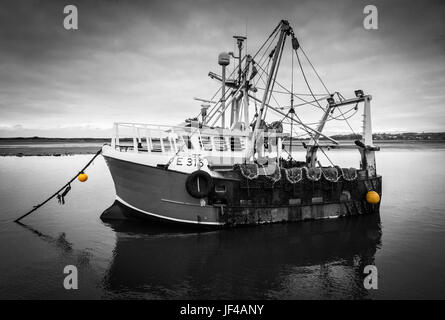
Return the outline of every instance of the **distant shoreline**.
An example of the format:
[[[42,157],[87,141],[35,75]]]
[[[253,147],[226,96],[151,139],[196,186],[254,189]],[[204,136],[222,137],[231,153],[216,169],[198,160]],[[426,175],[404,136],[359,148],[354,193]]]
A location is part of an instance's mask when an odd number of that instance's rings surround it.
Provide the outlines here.
[[[8,137],[6,138],[0,137],[0,145],[17,144],[42,144],[47,143],[49,144],[60,143],[109,143],[112,138],[57,138],[35,137]],[[408,138],[404,137],[400,138],[392,138],[388,139],[379,137],[373,137],[374,143],[405,143],[420,142],[435,143],[433,142],[441,143],[445,142],[445,136],[443,137],[430,139],[426,138]],[[350,136],[335,136],[335,135],[330,137],[338,141],[353,141],[357,138]],[[305,141],[308,139],[300,139],[294,138],[293,141]],[[121,138],[122,141],[131,141],[131,138]],[[320,138],[321,141],[328,141],[324,138]],[[361,139],[361,136],[357,137]]]
[[[110,139],[94,138],[0,138],[0,156],[15,156],[19,157],[26,156],[60,156],[86,154],[95,154],[105,143],[110,143]],[[445,140],[374,140],[374,144],[381,147],[382,149],[391,148],[401,149],[404,148],[413,149],[439,147],[445,149]],[[294,139],[293,146],[301,146],[301,141]],[[343,140],[340,142],[353,142],[353,140]],[[124,140],[130,142],[130,138]]]
[[[0,138],[0,145],[13,144],[22,144],[39,143],[37,144],[46,143],[105,143],[110,141],[110,138],[56,138],[34,137],[9,137],[7,138]]]

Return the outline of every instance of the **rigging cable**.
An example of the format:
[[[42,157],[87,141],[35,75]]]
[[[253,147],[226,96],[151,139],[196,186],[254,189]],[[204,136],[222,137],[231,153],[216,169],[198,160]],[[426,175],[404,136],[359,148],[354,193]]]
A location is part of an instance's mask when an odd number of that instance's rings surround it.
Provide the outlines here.
[[[276,103],[278,108],[281,109],[279,102],[278,102],[272,92],[271,93],[270,97],[272,97],[275,102]],[[262,83],[266,85],[266,83],[264,79],[263,79],[261,75],[261,81],[264,82]],[[268,104],[270,104],[269,102]]]
[[[222,97],[221,97],[218,102],[214,105],[213,106],[209,112],[208,120],[212,119],[215,115],[217,112],[219,107],[218,106],[222,101]],[[273,42],[278,35],[279,33],[277,32],[270,42],[267,47],[264,51],[260,59],[260,61],[257,65],[261,63],[270,47],[273,43]],[[259,53],[260,51],[269,40],[270,38],[273,34],[271,34],[271,35],[252,58],[253,61]],[[210,100],[213,100],[216,96],[221,90],[221,86],[214,95]],[[235,67],[234,69],[230,74],[228,78],[232,77],[235,72],[237,70]],[[228,95],[233,94],[228,92],[231,90],[229,90],[225,92],[230,94]],[[242,62],[244,61],[246,56],[242,58]],[[224,96],[224,99],[226,99],[226,96]],[[246,70],[246,66],[245,68],[244,73]],[[271,61],[269,60],[268,64]],[[197,118],[200,115],[198,114]]]
[[[308,89],[313,96],[314,100],[316,100],[315,95],[314,97],[313,92],[308,82],[301,63],[297,50],[295,50],[295,51],[300,68],[305,81],[307,85]],[[318,142],[313,139],[316,144],[326,157],[331,163],[332,165],[332,162],[321,147]],[[347,124],[353,133],[355,135],[356,135],[354,131],[342,112],[343,111],[339,110]],[[329,94],[329,90],[326,87],[322,81],[321,81],[323,85]],[[319,102],[317,101],[316,101],[318,105],[322,108]],[[314,70],[317,75],[319,74],[315,71],[315,67],[314,69]],[[328,110],[324,111],[327,112],[327,111]]]
[[[331,95],[331,94],[327,87],[320,76],[308,57],[302,47],[300,45],[300,48],[303,54],[310,65],[314,72],[325,89],[327,93]],[[348,126],[352,132],[357,138],[358,136],[355,132],[350,124],[347,120],[342,111],[340,108],[337,108],[342,116],[346,122]],[[339,98],[342,96],[339,92],[336,92]],[[298,54],[296,51],[297,56],[298,58]],[[311,90],[311,94],[313,94],[312,92]]]
[[[328,94],[330,94],[330,91],[328,89],[320,76],[311,62],[303,49],[300,44],[300,48],[303,54],[306,58],[308,62],[312,68],[314,72],[317,76],[319,80],[325,89]]]
[[[274,36],[268,47],[268,49],[278,34],[277,30],[278,30],[281,24],[281,21],[275,28],[266,40],[260,47],[252,58],[253,59],[257,58],[256,57],[260,52],[273,36]],[[213,101],[217,95],[221,90],[221,86],[215,93],[210,100],[211,101]],[[217,104],[221,102],[222,98],[220,99],[219,99],[218,103],[213,106],[209,113],[209,118],[210,116],[210,115],[214,110]],[[236,69],[234,69],[229,75],[228,79],[229,78],[235,73]],[[200,113],[198,113],[197,117],[199,117]],[[244,60],[244,59],[245,58],[241,59]],[[212,117],[214,116],[213,114]],[[275,33],[275,37],[274,35]]]
[[[329,157],[327,155],[323,149],[319,144],[318,147],[320,149],[327,159],[331,164],[334,168],[335,166],[334,164]]]
[[[304,102],[307,104],[311,105],[318,108],[319,106],[316,105],[302,98],[297,95],[294,95],[295,97]],[[289,94],[290,94],[290,91],[285,87],[277,81],[274,82],[279,86]],[[265,71],[260,65],[259,67],[266,73],[264,74],[268,75],[267,71]]]
[[[293,115],[295,112],[293,105],[294,103],[293,89],[294,87],[294,58],[292,54],[291,71],[291,100],[290,98],[291,105],[291,109],[290,107],[289,113],[291,113],[291,119],[290,146],[290,151],[289,153],[292,160],[292,150],[293,126]]]
[[[307,93],[294,93],[295,96],[299,95],[300,96],[308,96],[312,97],[312,95]],[[283,94],[289,95],[288,94],[290,93],[288,92],[276,90],[273,90],[274,93]],[[313,94],[316,96],[320,96],[324,97],[328,96],[324,93],[317,93]],[[257,89],[261,90],[265,90],[265,88],[257,87]]]
[[[300,61],[297,51],[295,50],[299,64],[301,70],[306,83],[311,94],[314,100],[317,100],[308,82]],[[279,83],[276,81],[276,77],[275,76],[274,84],[276,83],[285,90],[289,92],[292,96],[293,92],[290,92]],[[308,129],[304,128],[304,129],[307,133],[315,142],[318,146],[318,142],[316,142],[313,138],[312,132],[311,134]],[[298,96],[296,97],[300,99],[307,103],[312,104],[299,97]],[[323,110],[325,109],[316,101],[319,107]],[[291,126],[293,126],[293,116],[291,116]],[[301,122],[301,121],[298,116],[298,115],[295,114],[298,120]],[[293,127],[291,129],[291,134],[292,136]],[[263,71],[267,74],[267,73],[264,69]],[[332,163],[329,158],[327,159]],[[322,152],[324,153],[323,149]],[[327,157],[326,153],[325,156]],[[293,54],[292,57],[293,59]]]
[[[310,85],[309,84],[307,79],[303,68],[298,54],[297,50],[295,50],[295,53],[297,57],[298,63],[300,67],[300,69],[302,73],[303,77],[308,89],[310,92],[313,98],[320,108],[324,109],[318,101],[314,94]]]

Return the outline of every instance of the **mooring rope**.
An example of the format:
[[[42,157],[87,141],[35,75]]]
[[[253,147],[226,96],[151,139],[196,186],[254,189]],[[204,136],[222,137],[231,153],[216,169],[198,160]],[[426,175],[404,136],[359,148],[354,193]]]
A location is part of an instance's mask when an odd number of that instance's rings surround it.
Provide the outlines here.
[[[25,214],[14,220],[14,222],[19,223],[24,218],[32,213],[45,204],[50,200],[57,196],[58,196],[61,202],[63,201],[64,202],[63,198],[68,192],[71,188],[71,184],[79,175],[84,173],[84,172],[93,162],[102,152],[102,147],[85,166],[71,179],[62,187],[52,195],[44,201],[41,203],[33,207],[34,208]],[[63,189],[64,191],[62,195],[61,197],[60,193]]]

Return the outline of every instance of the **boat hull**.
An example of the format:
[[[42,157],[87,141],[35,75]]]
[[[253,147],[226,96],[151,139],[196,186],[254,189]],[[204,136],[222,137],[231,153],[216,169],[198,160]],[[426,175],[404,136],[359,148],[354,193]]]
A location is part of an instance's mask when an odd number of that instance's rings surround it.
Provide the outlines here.
[[[227,192],[222,200],[220,195],[213,193],[203,199],[197,199],[190,196],[185,187],[188,174],[159,167],[141,164],[104,155],[114,181],[116,192],[116,203],[102,214],[102,220],[131,218],[210,227],[251,225],[282,222],[293,222],[307,220],[334,218],[379,212],[379,204],[373,205],[366,202],[365,195],[371,185],[381,195],[381,177],[365,178],[358,179],[354,182],[346,182],[333,184],[329,182],[306,183],[306,188],[303,184],[297,188],[282,188],[268,189],[258,184],[259,189],[255,189],[252,185],[246,189],[241,180],[232,179],[214,178],[215,186],[225,185]],[[292,199],[285,201],[283,197],[292,197],[299,193],[300,203],[292,203]],[[349,189],[350,198],[341,198],[340,193]],[[247,201],[240,198],[247,198],[252,199]],[[317,198],[324,200],[316,202]]]
[[[187,192],[185,187],[186,181],[188,175],[184,173],[136,163],[111,157],[104,156],[112,176],[116,191],[116,200],[130,209],[129,212],[133,212],[135,216],[155,220],[162,220],[179,223],[185,223],[215,226],[224,225],[219,215],[220,208],[205,204],[206,200],[201,201],[190,196]]]

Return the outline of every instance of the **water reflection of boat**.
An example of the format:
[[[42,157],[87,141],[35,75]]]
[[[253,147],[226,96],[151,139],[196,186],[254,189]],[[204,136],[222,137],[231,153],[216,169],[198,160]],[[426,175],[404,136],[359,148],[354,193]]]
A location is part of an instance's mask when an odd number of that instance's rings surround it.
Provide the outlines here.
[[[374,262],[374,256],[381,243],[380,218],[378,214],[342,219],[334,219],[326,221],[313,221],[302,224],[278,224],[266,227],[215,230],[207,232],[185,232],[180,229],[174,230],[161,225],[143,225],[129,221],[113,222],[110,226],[115,230],[117,238],[112,261],[104,279],[104,286],[107,293],[114,297],[136,297],[153,299],[160,298],[174,299],[185,298],[233,298],[237,299],[264,298],[290,299],[295,298],[342,298],[351,299],[367,297],[367,290],[363,289],[363,267]]]

